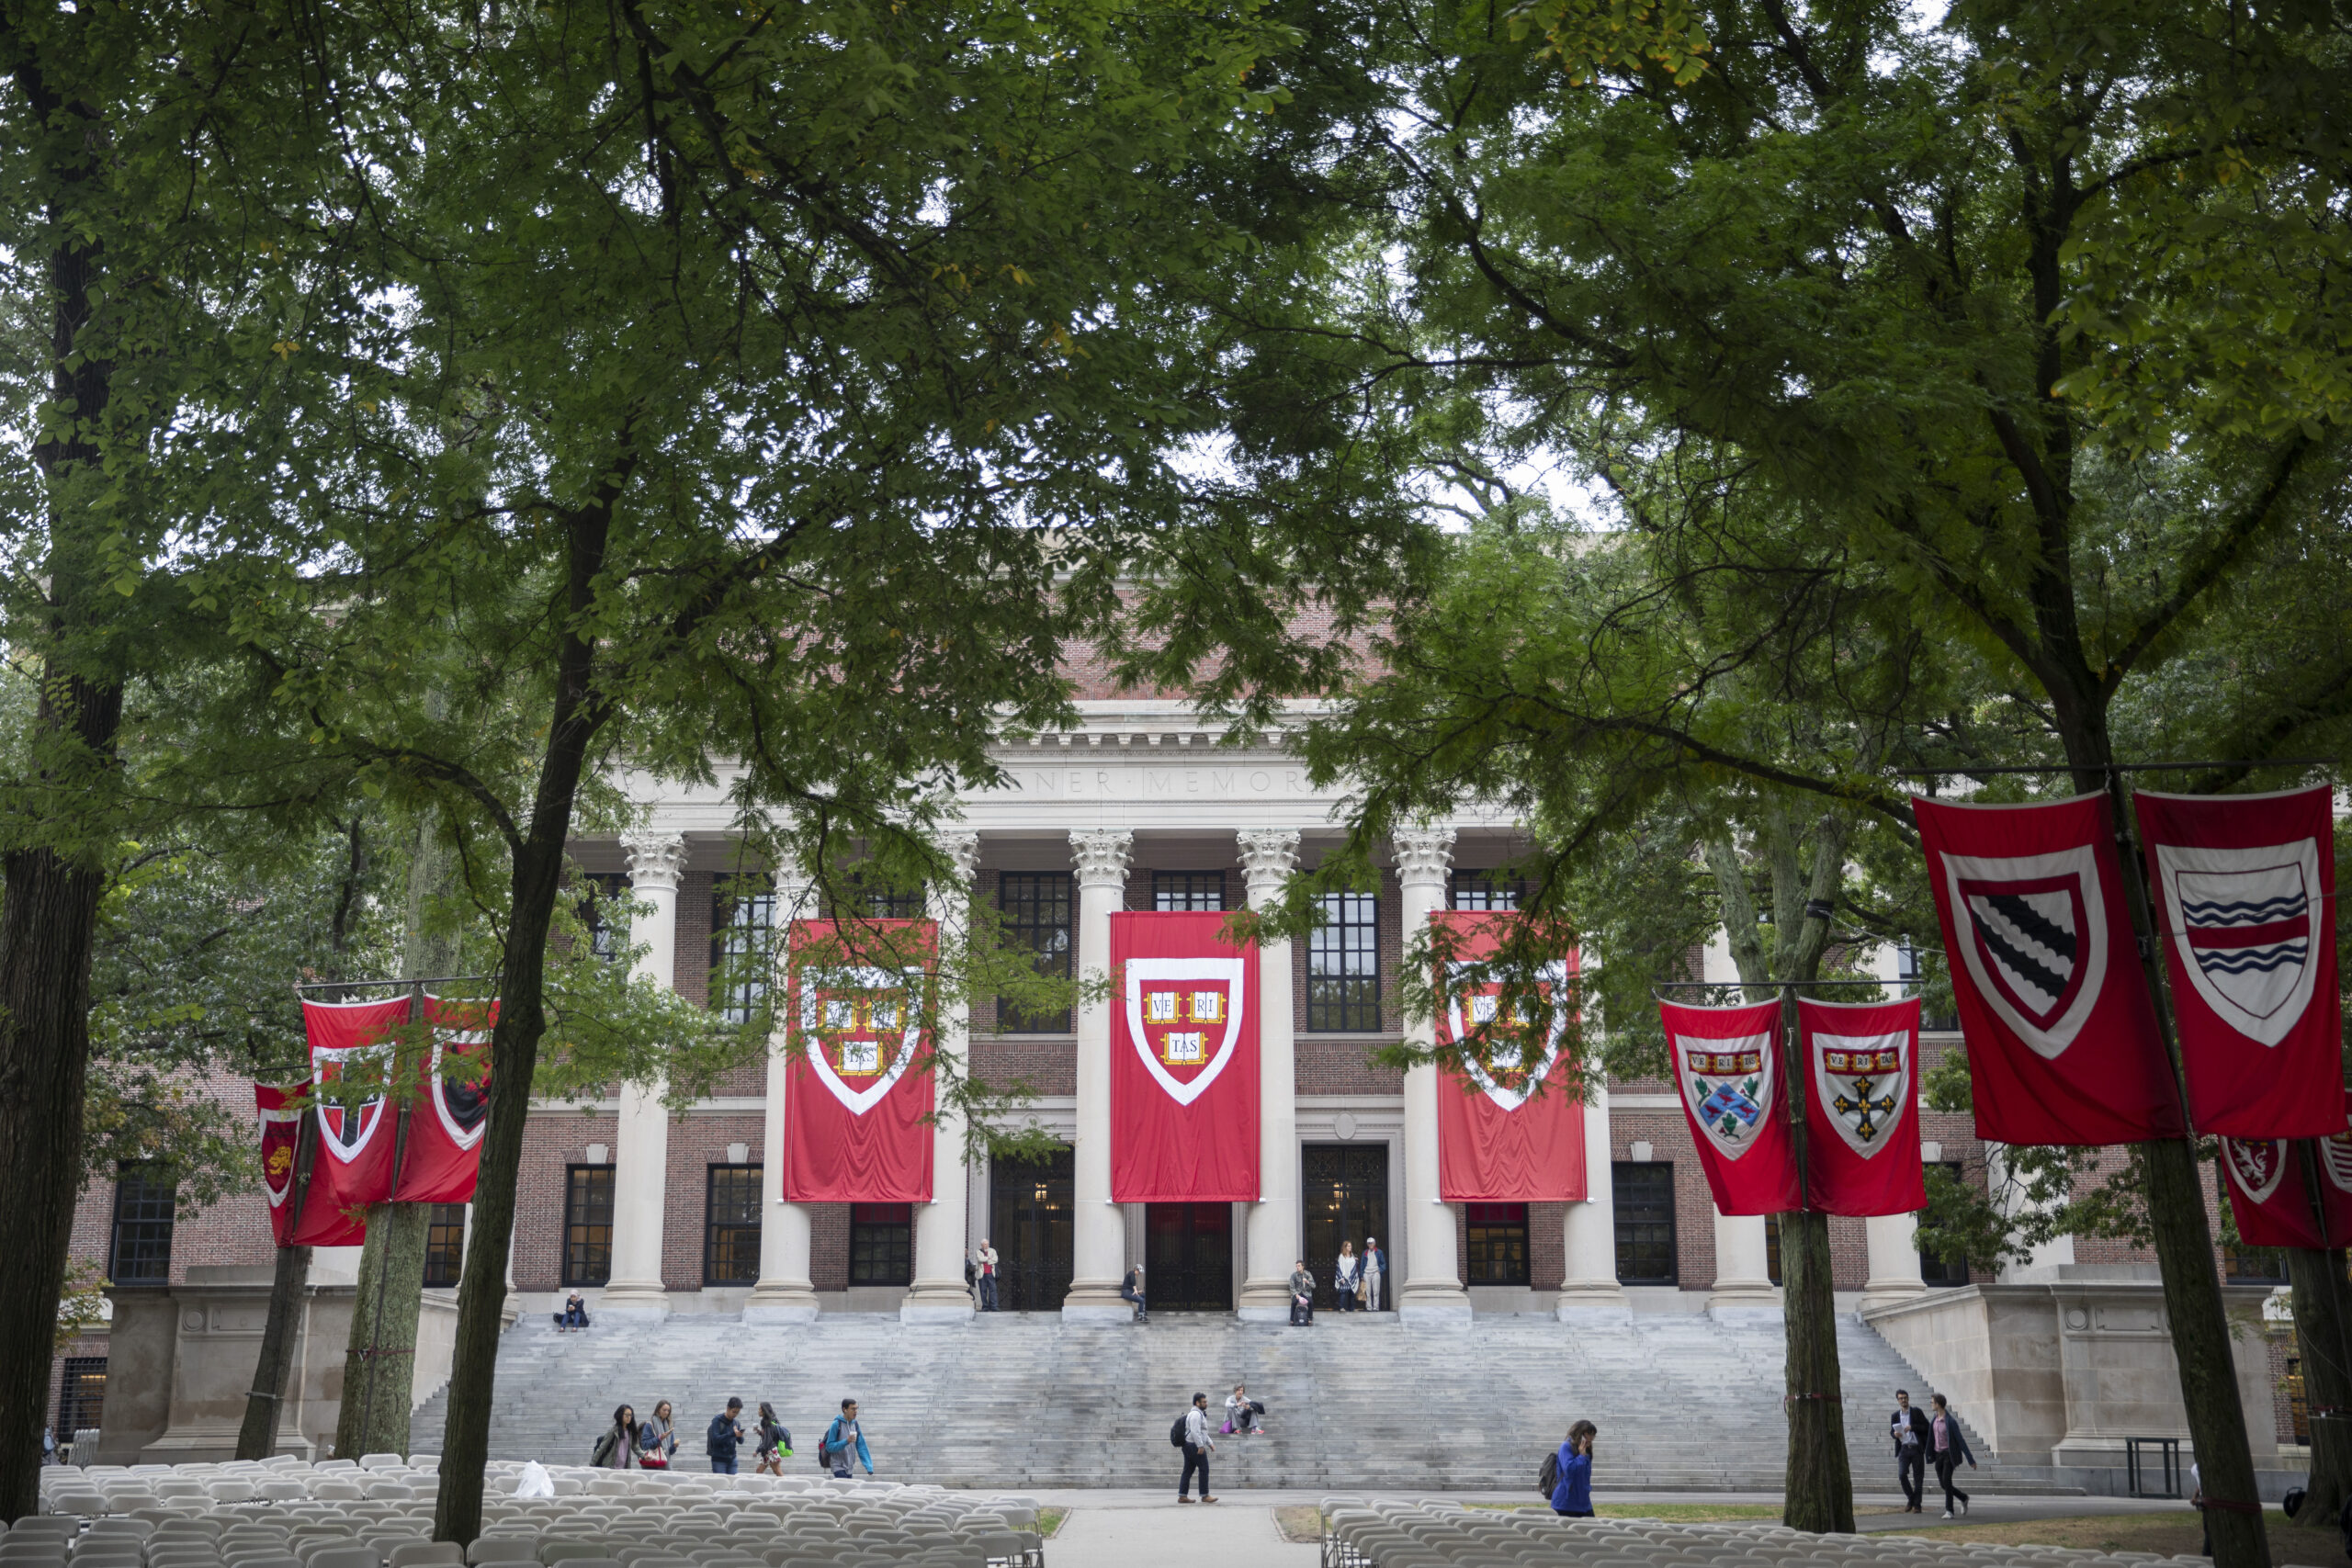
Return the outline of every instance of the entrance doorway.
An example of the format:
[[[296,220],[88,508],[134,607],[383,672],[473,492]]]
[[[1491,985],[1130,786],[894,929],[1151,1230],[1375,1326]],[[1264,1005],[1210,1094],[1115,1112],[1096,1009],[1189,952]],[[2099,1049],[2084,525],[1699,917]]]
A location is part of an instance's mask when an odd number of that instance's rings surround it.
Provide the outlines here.
[[[1147,1298],[1152,1311],[1227,1312],[1233,1309],[1232,1251],[1232,1206],[1227,1202],[1157,1203],[1146,1205],[1146,1240]]]
[[[1383,1282],[1384,1307],[1394,1308],[1397,1253],[1386,1217],[1388,1152],[1386,1145],[1309,1144],[1303,1145],[1303,1235],[1309,1269],[1317,1280],[1316,1304],[1322,1309],[1337,1306],[1331,1285],[1334,1261],[1342,1240],[1352,1242],[1360,1254],[1367,1236],[1378,1237],[1391,1269]]]
[[[995,1159],[991,1167],[991,1216],[988,1236],[999,1254],[999,1307],[1001,1311],[1060,1311],[1074,1276],[1074,1168],[1072,1152],[1065,1147],[1041,1160]]]

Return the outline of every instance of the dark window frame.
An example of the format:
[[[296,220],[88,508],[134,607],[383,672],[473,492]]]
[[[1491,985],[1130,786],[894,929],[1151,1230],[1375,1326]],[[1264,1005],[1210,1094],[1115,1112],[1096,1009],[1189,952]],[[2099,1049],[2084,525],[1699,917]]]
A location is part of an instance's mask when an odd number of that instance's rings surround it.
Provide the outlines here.
[[[1449,907],[1456,911],[1504,912],[1516,911],[1526,895],[1523,879],[1514,878],[1498,884],[1491,869],[1453,869],[1449,883]]]
[[[1463,1209],[1465,1253],[1465,1284],[1473,1286],[1525,1287],[1532,1283],[1528,1205],[1524,1203],[1465,1202]]]
[[[1308,939],[1306,1033],[1376,1033],[1382,1027],[1379,897],[1375,893],[1343,891],[1322,895],[1322,919]]]
[[[2251,1247],[2241,1243],[2222,1247],[2225,1282],[2251,1284],[2286,1284],[2288,1280],[2284,1251],[2279,1248]]]
[[[763,1217],[762,1187],[764,1167],[757,1163],[713,1162],[707,1166],[703,1270],[705,1286],[756,1284],[758,1278]]]
[[[107,1357],[64,1357],[53,1430],[60,1444],[72,1442],[78,1430],[102,1427]],[[87,1384],[93,1377],[97,1384],[96,1394],[90,1393]]]
[[[853,1287],[911,1285],[913,1262],[912,1208],[911,1203],[854,1203],[851,1204],[848,1283]]]
[[[1043,976],[1068,979],[1073,960],[1077,898],[1074,875],[1068,872],[1001,872],[999,876],[998,902],[1008,944],[1036,956],[1033,967]],[[1066,1034],[1072,1032],[1071,1012],[1067,1009],[1048,1013],[1028,1013],[1010,998],[1000,997],[997,1003],[998,1032],[1002,1034]]]
[[[1221,870],[1206,871],[1155,871],[1153,874],[1153,909],[1159,912],[1223,912],[1227,908],[1227,874]]]
[[[1968,1260],[1964,1257],[1951,1260],[1921,1250],[1919,1254],[1922,1283],[1934,1288],[1955,1288],[1971,1283]],[[1937,1161],[1932,1164],[1945,1171],[1955,1180],[1963,1179],[1963,1164],[1959,1161]]]
[[[616,961],[627,944],[629,928],[626,921],[609,922],[605,914],[613,903],[623,899],[631,892],[631,880],[626,873],[585,873],[580,879],[593,889],[593,896],[581,899],[576,910],[588,931],[591,952],[596,958],[608,963]]]
[[[616,1194],[614,1164],[567,1164],[563,1213],[563,1248],[560,1283],[567,1288],[601,1287],[611,1280],[612,1232]],[[597,1216],[598,1196],[594,1176],[602,1173],[601,1220]],[[595,1266],[601,1258],[601,1272]]]
[[[748,1023],[766,1003],[773,980],[765,969],[745,964],[767,952],[766,937],[773,932],[776,910],[776,895],[773,876],[763,872],[723,875],[713,880],[708,978],[709,1005],[729,1023]]]
[[[115,1286],[128,1288],[161,1288],[169,1286],[176,1213],[176,1180],[152,1180],[146,1173],[157,1168],[145,1162],[126,1161],[119,1163],[108,1245],[107,1277]]]
[[[425,1241],[424,1284],[426,1288],[453,1288],[460,1284],[466,1231],[466,1205],[461,1203],[443,1203],[430,1205]]]
[[[1612,1215],[1616,1268],[1621,1284],[1676,1286],[1679,1284],[1678,1221],[1673,1162],[1663,1161],[1620,1161],[1612,1163]],[[1642,1193],[1643,1208],[1629,1215],[1628,1189],[1663,1186],[1663,1204],[1656,1202],[1657,1193]],[[1629,1250],[1637,1264],[1645,1257],[1661,1257],[1666,1266],[1664,1273],[1628,1270]],[[1652,1171],[1664,1173],[1657,1178],[1645,1174]]]

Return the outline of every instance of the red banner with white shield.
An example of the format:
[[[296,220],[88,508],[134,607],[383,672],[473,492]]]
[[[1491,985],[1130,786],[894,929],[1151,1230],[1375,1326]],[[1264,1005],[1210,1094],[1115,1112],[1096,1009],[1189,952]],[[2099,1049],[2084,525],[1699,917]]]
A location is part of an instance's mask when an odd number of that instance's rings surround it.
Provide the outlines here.
[[[411,1104],[393,1200],[402,1202],[458,1203],[473,1200],[488,1111],[489,1038],[497,1016],[497,1002],[425,996],[424,1006],[432,1045],[421,1066],[422,1080],[417,1099]]]
[[[1806,1192],[1811,1209],[1838,1215],[1865,1216],[1915,1213],[1926,1207],[1918,1117],[1920,1002],[1915,998],[1889,1003],[1839,1003],[1799,998],[1799,1058],[1806,1074]]]
[[[831,921],[795,920],[790,931],[784,1199],[795,1202],[928,1202],[933,1200],[934,1081],[927,1057],[931,1043],[924,1029],[935,928],[929,920],[875,919],[838,926]]]
[[[1717,1008],[1659,1003],[1671,1066],[1715,1206],[1724,1215],[1772,1214],[1801,1208],[1801,1182],[1788,1122],[1781,1037],[1781,1003],[1771,1001],[1747,1006]]]
[[[2218,1161],[2224,1174],[2236,1230],[2247,1246],[2324,1249],[2352,1246],[2352,1131],[2345,1130],[2352,1098],[2338,1093],[2338,1131],[2312,1143],[2319,1180],[2316,1194],[2306,1181],[2307,1168],[2301,1142],[2283,1139],[2242,1140],[2224,1136],[2218,1139]]]
[[[389,1201],[392,1187],[399,1110],[379,1091],[346,1103],[318,1100],[319,1142],[304,1211],[305,1230],[334,1213],[356,1222],[369,1205]],[[389,1070],[396,1034],[408,1022],[410,998],[401,996],[379,1001],[331,1003],[302,1001],[315,1084],[322,1090],[348,1077],[359,1084],[372,1078],[380,1086]]]
[[[1569,987],[1578,959],[1573,952],[1549,964],[1538,987],[1550,1008],[1547,1018],[1510,1020],[1514,1026],[1488,1041],[1480,1038],[1501,1023],[1499,983],[1471,984],[1468,968],[1493,953],[1512,914],[1436,911],[1430,922],[1453,933],[1435,1022],[1441,1046],[1469,1041],[1473,1055],[1441,1070],[1438,1093],[1440,1198],[1448,1201],[1581,1201],[1588,1196],[1584,1108],[1573,1054]]]
[[[304,1202],[296,1184],[301,1123],[309,1110],[308,1086],[284,1087],[255,1082],[254,1086],[261,1133],[264,1189],[275,1243],[278,1247],[353,1246],[365,1242],[365,1223],[317,1198],[315,1174],[310,1201]]]
[[[1112,1198],[1118,1202],[1258,1201],[1260,1194],[1260,956],[1255,942],[1235,946],[1222,935],[1226,916],[1214,912],[1128,912],[1111,915],[1110,1077]]]
[[[1973,806],[1915,798],[1914,804],[1967,1048],[1977,1133],[1984,1140],[2039,1145],[2113,1145],[2181,1134],[2180,1108],[2136,950],[2117,855],[2113,815],[2105,795],[2035,806]]]
[[[2336,1093],[2342,1083],[2341,1013],[2334,914],[2334,852],[2331,790],[2324,786],[2267,795],[2196,797],[2140,792],[2134,798],[2171,985],[2192,1121],[2199,1132],[2261,1140],[2330,1136],[2343,1132]]]

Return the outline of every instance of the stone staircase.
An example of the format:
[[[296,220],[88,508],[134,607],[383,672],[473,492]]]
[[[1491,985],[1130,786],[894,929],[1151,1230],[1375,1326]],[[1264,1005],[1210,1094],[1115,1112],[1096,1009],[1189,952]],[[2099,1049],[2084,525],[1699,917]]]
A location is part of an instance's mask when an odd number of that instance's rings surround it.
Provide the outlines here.
[[[800,1326],[748,1326],[731,1318],[682,1314],[659,1325],[617,1325],[560,1337],[540,1314],[528,1314],[501,1341],[491,1456],[580,1464],[620,1402],[645,1415],[665,1396],[677,1409],[682,1468],[703,1469],[702,1429],[731,1393],[753,1412],[766,1399],[796,1437],[787,1472],[814,1472],[816,1442],[844,1396],[856,1396],[880,1476],[962,1486],[1142,1486],[1171,1483],[1179,1462],[1166,1434],[1193,1391],[1208,1393],[1215,1413],[1237,1380],[1268,1405],[1267,1438],[1221,1443],[1215,1464],[1221,1487],[1531,1491],[1540,1461],[1578,1416],[1599,1425],[1600,1484],[1604,1491],[1778,1490],[1785,1463],[1782,1330],[1776,1313],[1720,1321],[1706,1315],[1638,1315],[1628,1325],[1569,1327],[1545,1317],[1486,1316],[1465,1328],[1405,1328],[1393,1314],[1322,1314],[1311,1330],[1244,1324],[1227,1316],[1164,1314],[1146,1326],[1064,1325],[1057,1314],[983,1314],[968,1327],[902,1325],[895,1315],[840,1314]],[[1894,1467],[1881,1428],[1894,1386],[1923,1392],[1927,1382],[1871,1328],[1847,1314],[1838,1324],[1850,1451],[1859,1490],[1893,1491]],[[445,1389],[416,1413],[413,1449],[436,1451],[447,1408]],[[1971,1479],[2002,1491],[2004,1479],[1989,1466]]]

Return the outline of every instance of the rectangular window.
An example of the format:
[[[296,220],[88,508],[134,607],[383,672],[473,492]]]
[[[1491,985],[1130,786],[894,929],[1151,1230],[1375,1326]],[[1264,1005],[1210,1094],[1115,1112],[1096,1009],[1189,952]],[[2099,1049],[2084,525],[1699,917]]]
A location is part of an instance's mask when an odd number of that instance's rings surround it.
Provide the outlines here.
[[[2233,1245],[2224,1247],[2225,1277],[2230,1282],[2247,1283],[2285,1283],[2287,1278],[2283,1249]]]
[[[853,1285],[904,1286],[911,1282],[912,1230],[910,1203],[855,1203],[852,1205],[849,1283]]]
[[[621,906],[629,896],[629,879],[621,873],[585,874],[581,879],[592,895],[580,902],[577,913],[589,931],[592,953],[600,960],[611,963],[628,946],[628,920]]]
[[[564,1257],[562,1284],[566,1286],[603,1286],[610,1279],[615,1168],[610,1164],[568,1166],[565,1210]]]
[[[1947,1258],[1923,1250],[1921,1256],[1921,1274],[1924,1283],[1933,1286],[1954,1287],[1970,1283],[1968,1261],[1964,1256]],[[1942,1169],[1955,1183],[1962,1179],[1962,1167],[1959,1161],[1937,1162],[1936,1168]]]
[[[1673,1165],[1663,1162],[1614,1162],[1612,1168],[1617,1274],[1622,1284],[1670,1285],[1679,1283],[1676,1240]]]
[[[1221,871],[1199,872],[1161,872],[1153,873],[1154,910],[1161,912],[1205,911],[1217,912],[1225,909],[1225,873]]]
[[[108,1274],[117,1286],[164,1286],[169,1284],[176,1194],[175,1182],[156,1173],[152,1167],[128,1161],[119,1165],[116,1189]]]
[[[55,1432],[60,1442],[73,1442],[77,1432],[101,1427],[107,1363],[106,1357],[75,1357],[65,1359]],[[87,1456],[76,1454],[77,1461],[85,1461]]]
[[[707,1285],[756,1284],[759,1275],[762,1217],[761,1198],[763,1168],[760,1165],[711,1164],[707,1168],[706,1245],[703,1282]]]
[[[1464,1204],[1467,1253],[1467,1283],[1473,1285],[1525,1286],[1530,1283],[1528,1251],[1528,1209],[1525,1203],[1472,1203]]]
[[[836,919],[843,901],[856,916],[869,919],[911,919],[927,916],[926,889],[920,885],[911,890],[899,890],[870,880],[855,867],[838,877],[840,899],[828,893],[820,909],[822,918]]]
[[[718,878],[714,885],[711,928],[709,1003],[729,1022],[746,1023],[765,1006],[773,956],[768,938],[774,924],[775,899],[772,878],[762,873]]]
[[[1452,873],[1451,906],[1454,910],[1476,911],[1510,911],[1518,909],[1524,889],[1523,882],[1518,879],[1499,879],[1494,871],[1457,869]]]
[[[1003,872],[1000,877],[1000,905],[1010,945],[1035,955],[1035,969],[1042,976],[1065,979],[1069,976],[1072,953],[1072,875],[1066,872],[1031,873]],[[1070,1032],[1071,1021],[1069,1010],[1033,1013],[1021,1009],[1009,998],[999,998],[999,1029],[1005,1033],[1062,1033]]]
[[[466,1205],[459,1203],[435,1204],[429,1216],[426,1235],[424,1285],[430,1288],[452,1288],[460,1284],[466,1222]]]
[[[1322,899],[1322,923],[1309,938],[1306,1029],[1311,1032],[1376,1032],[1382,1027],[1376,897],[1366,893],[1344,892],[1325,895]]]

